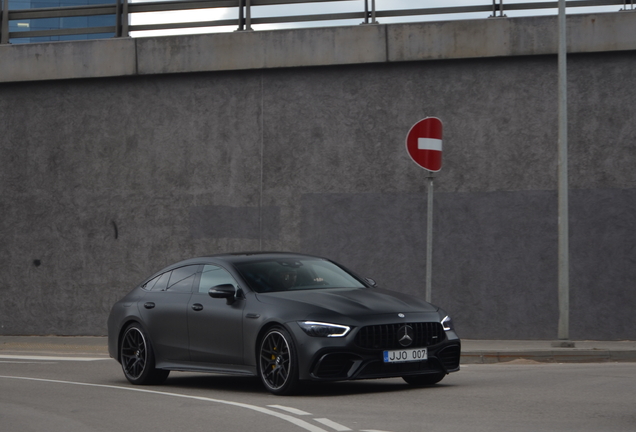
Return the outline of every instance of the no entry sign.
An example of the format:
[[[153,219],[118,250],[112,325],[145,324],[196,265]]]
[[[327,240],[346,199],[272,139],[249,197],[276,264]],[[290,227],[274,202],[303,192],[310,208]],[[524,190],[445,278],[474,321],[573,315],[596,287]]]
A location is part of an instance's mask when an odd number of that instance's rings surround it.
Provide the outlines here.
[[[412,126],[407,135],[406,142],[407,151],[414,162],[423,168],[432,172],[436,172],[440,170],[442,165],[442,130],[443,128],[441,120],[435,117],[428,117],[421,120]]]

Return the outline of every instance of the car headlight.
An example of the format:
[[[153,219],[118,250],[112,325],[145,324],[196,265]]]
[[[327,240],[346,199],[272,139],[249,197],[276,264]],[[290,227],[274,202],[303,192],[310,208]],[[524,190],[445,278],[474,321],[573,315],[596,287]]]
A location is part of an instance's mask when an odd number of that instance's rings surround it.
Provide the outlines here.
[[[298,324],[304,332],[310,336],[319,337],[343,337],[352,329],[348,326],[320,322],[308,321],[299,321]]]
[[[445,331],[453,330],[454,328],[454,326],[450,316],[445,316],[441,321],[442,326]]]

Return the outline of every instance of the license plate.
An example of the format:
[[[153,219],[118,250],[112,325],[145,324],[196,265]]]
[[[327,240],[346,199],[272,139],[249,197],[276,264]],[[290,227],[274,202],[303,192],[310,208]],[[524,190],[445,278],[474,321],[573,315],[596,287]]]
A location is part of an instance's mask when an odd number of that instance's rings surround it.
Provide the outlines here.
[[[427,360],[427,348],[422,348],[420,349],[391,350],[384,351],[384,362],[387,363],[410,362]]]

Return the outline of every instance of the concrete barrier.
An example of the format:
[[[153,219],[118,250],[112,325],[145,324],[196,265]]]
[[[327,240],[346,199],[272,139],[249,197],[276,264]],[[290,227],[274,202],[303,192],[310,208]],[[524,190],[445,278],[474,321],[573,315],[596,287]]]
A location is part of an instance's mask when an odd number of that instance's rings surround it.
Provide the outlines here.
[[[242,32],[129,39],[116,39],[9,45],[0,46],[0,82],[47,80],[156,74],[359,64],[393,62],[555,54],[557,50],[557,18],[546,17],[503,18],[457,21],[380,25],[376,24],[341,27]],[[588,15],[572,15],[568,17],[568,52],[573,53],[608,52],[636,49],[636,11]]]

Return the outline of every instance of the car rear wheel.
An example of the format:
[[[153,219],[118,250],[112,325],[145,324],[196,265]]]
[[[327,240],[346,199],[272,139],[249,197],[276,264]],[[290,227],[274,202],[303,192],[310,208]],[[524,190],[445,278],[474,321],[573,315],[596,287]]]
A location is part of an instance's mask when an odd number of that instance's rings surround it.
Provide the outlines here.
[[[445,377],[446,373],[437,373],[435,374],[416,375],[406,376],[401,377],[410,385],[419,386],[434,385],[441,381]]]
[[[138,324],[134,323],[127,327],[123,335],[121,345],[120,358],[123,372],[127,380],[133,384],[139,384],[143,385],[152,384],[160,384],[169,376],[169,370],[155,369],[155,359],[153,350],[149,340],[143,328]]]
[[[274,327],[268,331],[262,339],[260,344],[258,364],[259,375],[266,388],[272,393],[278,395],[288,395],[292,394],[297,390],[298,384],[298,364],[295,346],[290,334],[283,327]]]

